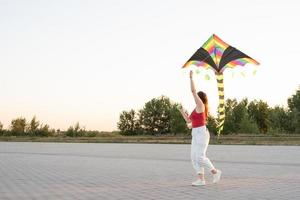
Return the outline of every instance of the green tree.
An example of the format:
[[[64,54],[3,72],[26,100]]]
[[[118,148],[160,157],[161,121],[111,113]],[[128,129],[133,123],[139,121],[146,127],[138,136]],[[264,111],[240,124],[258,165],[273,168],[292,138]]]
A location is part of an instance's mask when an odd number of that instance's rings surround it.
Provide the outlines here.
[[[17,136],[25,135],[26,134],[25,129],[26,131],[26,119],[22,117],[12,120],[10,128],[11,134]]]
[[[121,134],[126,135],[137,135],[140,130],[139,122],[137,114],[132,108],[131,110],[127,112],[128,111],[123,111],[120,115],[118,125],[117,123],[118,129],[119,129]]]
[[[239,130],[240,130],[241,126],[241,123],[243,119],[247,119],[247,111],[248,101],[247,99],[243,99],[242,101],[238,103],[236,107],[233,109],[234,119],[236,123],[236,129]]]
[[[225,118],[224,129],[223,133],[225,134],[238,133],[257,133],[258,131],[256,122],[252,119],[250,117],[248,113],[248,99],[246,98],[239,102],[235,99],[227,99],[225,105]]]
[[[164,134],[170,132],[170,124],[171,114],[170,112],[171,108],[171,104],[170,99],[164,96],[162,96],[158,98],[155,98],[146,103],[144,107],[140,112],[140,119],[141,127],[145,132],[147,134]]]
[[[43,137],[50,136],[54,135],[55,131],[55,130],[50,128],[50,126],[46,124],[41,124],[37,119],[35,115],[30,122],[26,125],[26,130],[25,130],[27,135],[34,136],[41,136]]]
[[[247,107],[248,101],[247,99],[243,99],[242,101],[237,103],[235,107],[233,107],[232,111],[233,125],[233,130],[231,130],[235,133],[239,133],[242,128],[242,127],[240,126],[245,125],[245,120],[247,120],[247,115],[246,117],[247,111]],[[242,125],[242,121],[243,120],[244,120]]]
[[[269,132],[272,133],[285,133],[292,132],[291,130],[292,124],[292,120],[290,119],[289,112],[282,107],[278,106],[274,106],[276,107],[270,109],[269,115],[270,123],[270,128]]]
[[[237,127],[235,119],[234,110],[234,109],[238,104],[237,100],[235,99],[227,99],[225,103],[225,119],[224,123],[223,134],[228,134],[237,132]]]
[[[239,128],[238,132],[241,133],[255,133],[253,134],[259,133],[259,129],[255,121],[248,116],[250,115],[246,112],[241,119],[239,126]]]
[[[3,129],[3,125],[0,121],[0,136],[3,135],[4,131]]]
[[[290,120],[291,118],[292,128],[291,126],[292,131],[296,133],[300,133],[300,86],[299,89],[295,92],[297,93],[291,96],[293,97],[288,98],[288,106],[290,113],[289,111]]]
[[[38,131],[39,131],[40,122],[38,121],[37,120],[35,115],[27,126],[26,129],[26,131],[27,133],[32,136],[36,136]]]
[[[262,101],[263,100],[258,101],[254,100],[255,101],[250,102],[248,106],[248,111],[250,118],[254,120],[258,126],[261,133],[267,133],[270,125],[269,116],[269,107],[267,103]]]

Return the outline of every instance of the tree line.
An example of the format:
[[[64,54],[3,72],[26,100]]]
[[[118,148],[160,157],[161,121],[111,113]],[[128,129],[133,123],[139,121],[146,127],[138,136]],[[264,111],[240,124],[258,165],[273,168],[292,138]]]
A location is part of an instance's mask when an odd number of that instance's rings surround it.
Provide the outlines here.
[[[288,107],[286,108],[280,106],[270,107],[266,102],[259,100],[250,101],[246,98],[240,101],[233,99],[227,99],[225,103],[225,119],[223,133],[221,134],[233,134],[237,133],[270,134],[282,133],[287,134],[300,134],[300,87],[294,95],[293,95],[287,99]],[[184,134],[189,132],[185,122],[177,108],[178,103],[173,103],[167,96],[156,97],[147,102],[141,110],[136,111],[132,109],[128,111],[121,112],[117,125],[122,135],[139,135],[144,134],[148,135],[175,134]],[[209,114],[207,125],[210,132],[216,134],[217,118]]]
[[[225,103],[225,120],[223,134],[233,134],[237,133],[270,134],[278,133],[293,134],[300,134],[300,88],[292,96],[287,99],[287,108],[280,106],[271,107],[265,102],[261,100],[248,101],[248,99],[244,99],[240,101],[233,99],[227,99]],[[132,109],[128,111],[124,111],[120,113],[117,126],[121,134],[126,135],[151,135],[174,134],[187,134],[191,131],[187,127],[185,122],[177,108],[180,104],[174,103],[166,96],[159,96],[161,97],[151,99],[150,101],[146,102],[143,108],[137,111]],[[28,121],[23,116],[12,120],[8,129],[4,129],[0,121],[0,136],[56,136],[60,135],[72,137],[94,137],[102,132],[96,131],[86,130],[85,127],[81,127],[79,123],[69,127],[66,131],[55,130],[48,125],[42,123],[35,117]],[[209,114],[207,122],[207,126],[211,133],[216,134],[217,118]]]
[[[29,136],[33,137],[36,136],[43,137],[58,136],[79,137],[93,137],[99,134],[101,132],[97,131],[86,130],[85,127],[81,127],[79,123],[78,122],[74,125],[69,127],[66,131],[62,131],[59,129],[56,130],[52,128],[47,124],[42,124],[35,116],[29,121],[27,121],[24,117],[20,117],[12,120],[10,125],[8,129],[4,129],[2,124],[0,121],[0,136]]]

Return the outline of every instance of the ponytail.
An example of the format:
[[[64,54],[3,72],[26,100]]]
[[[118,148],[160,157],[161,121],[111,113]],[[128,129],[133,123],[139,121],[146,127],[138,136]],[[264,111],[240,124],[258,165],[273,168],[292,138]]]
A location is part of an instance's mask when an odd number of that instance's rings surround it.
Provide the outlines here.
[[[208,117],[208,104],[206,103],[204,104],[205,108],[205,115],[207,119]]]

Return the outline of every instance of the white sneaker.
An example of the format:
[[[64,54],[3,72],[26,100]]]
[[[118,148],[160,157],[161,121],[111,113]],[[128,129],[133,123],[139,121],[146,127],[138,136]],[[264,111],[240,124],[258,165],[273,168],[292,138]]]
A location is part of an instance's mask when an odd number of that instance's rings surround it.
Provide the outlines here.
[[[207,183],[205,183],[205,180],[204,180],[199,179],[192,183],[193,186],[203,186]]]
[[[222,172],[219,170],[218,169],[216,174],[213,174],[213,183],[216,183],[220,181],[221,176]]]

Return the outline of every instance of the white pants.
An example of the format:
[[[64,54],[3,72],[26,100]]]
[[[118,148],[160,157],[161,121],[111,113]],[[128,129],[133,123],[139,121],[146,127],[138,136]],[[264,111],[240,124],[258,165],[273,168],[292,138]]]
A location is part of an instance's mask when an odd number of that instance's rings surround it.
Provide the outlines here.
[[[204,167],[210,171],[214,169],[215,169],[209,158],[206,157],[206,151],[209,143],[210,137],[209,131],[207,130],[206,126],[200,126],[202,127],[193,128],[192,131],[191,153],[191,159],[193,167],[195,170],[197,174],[204,174]]]

